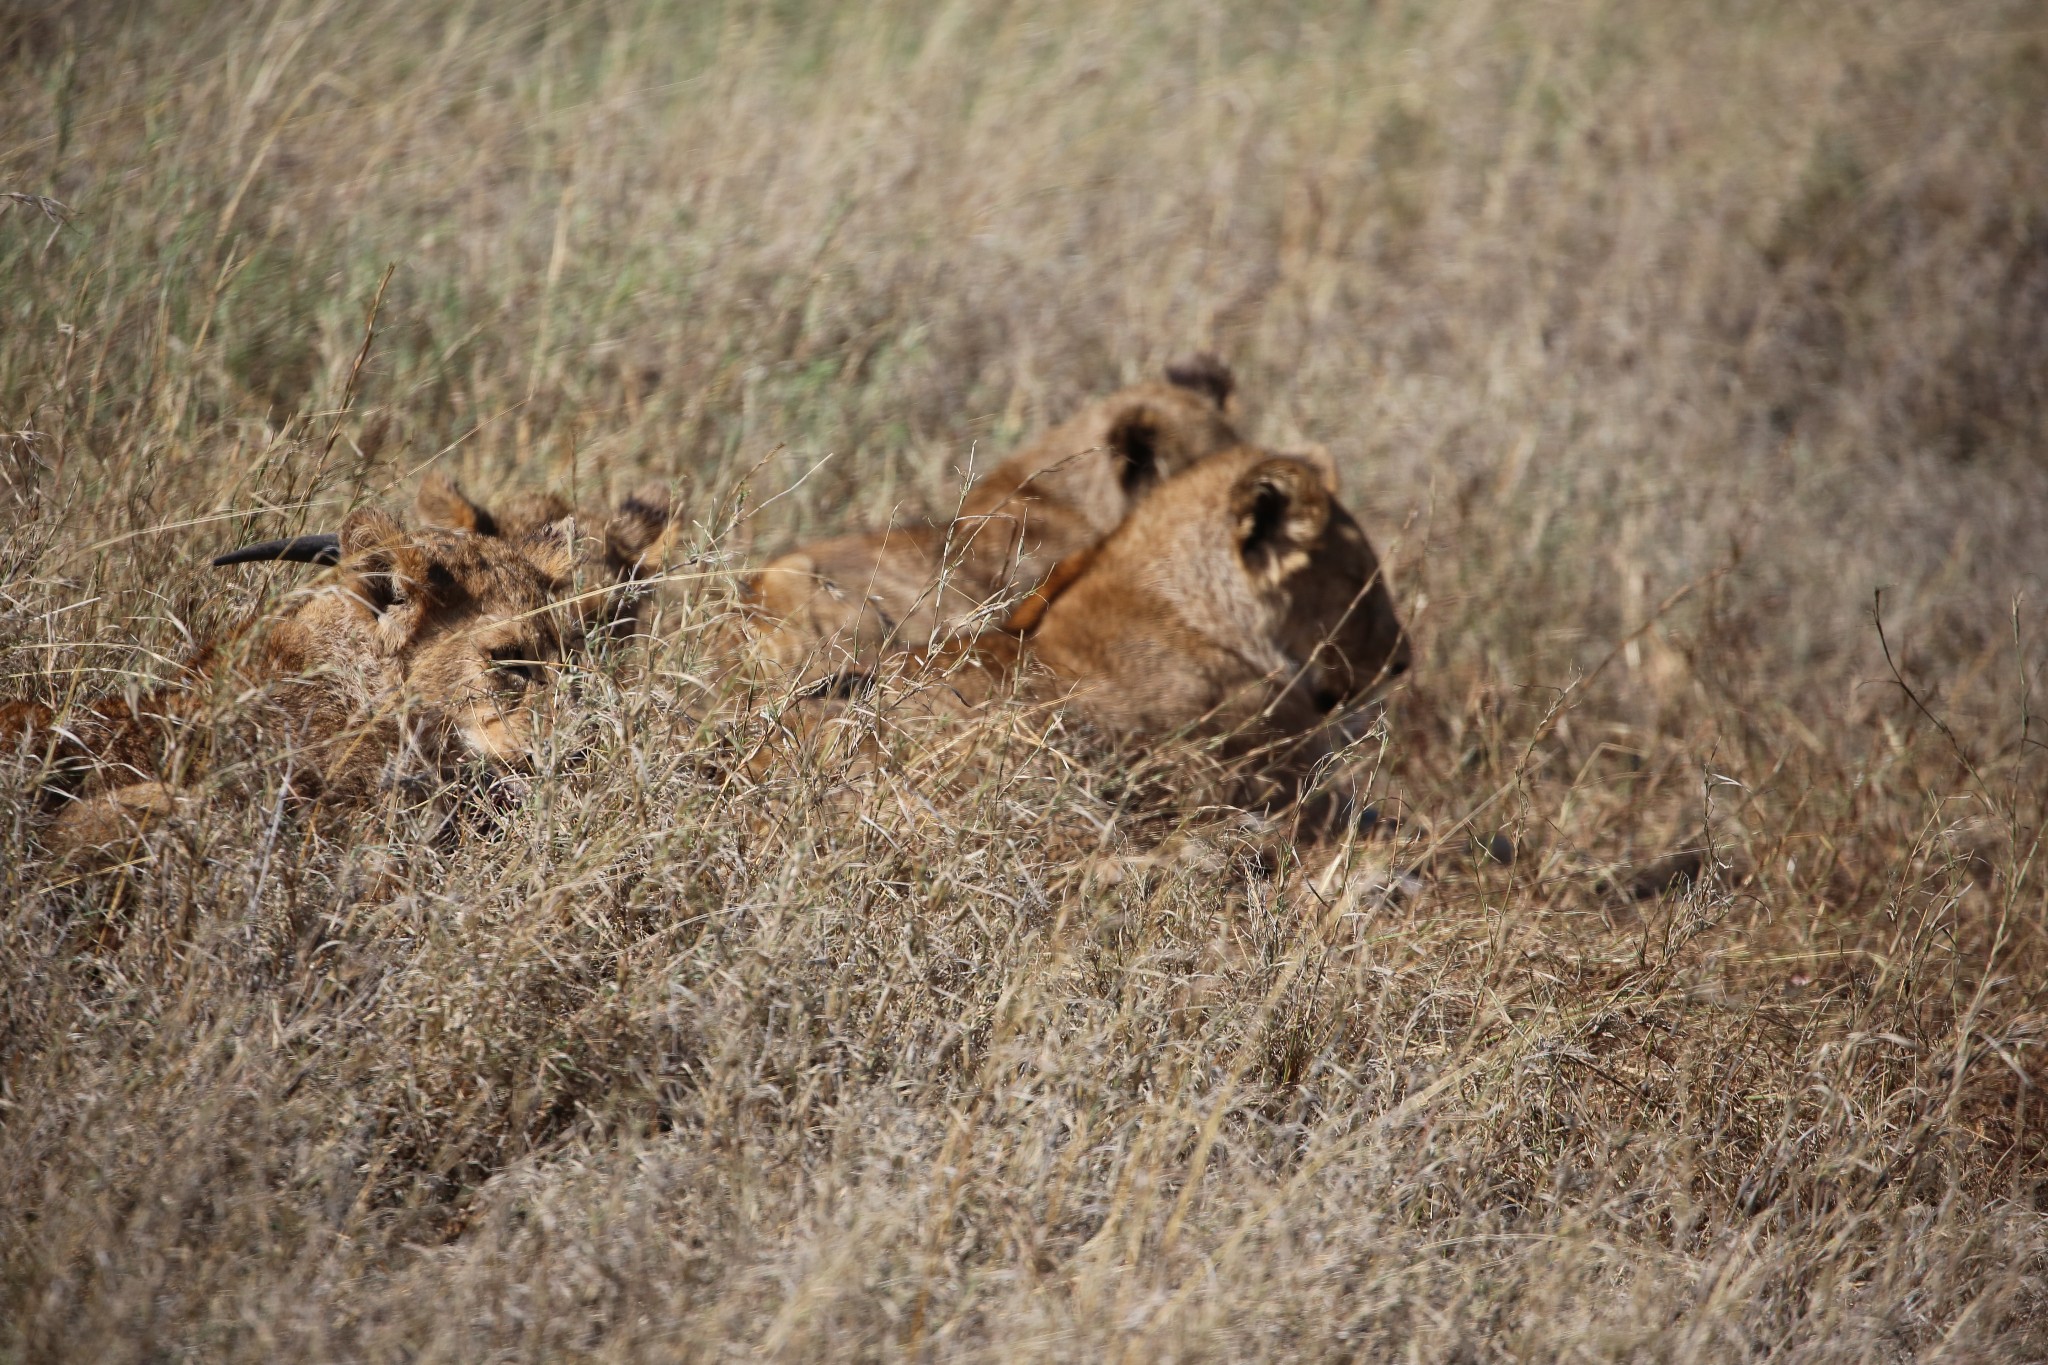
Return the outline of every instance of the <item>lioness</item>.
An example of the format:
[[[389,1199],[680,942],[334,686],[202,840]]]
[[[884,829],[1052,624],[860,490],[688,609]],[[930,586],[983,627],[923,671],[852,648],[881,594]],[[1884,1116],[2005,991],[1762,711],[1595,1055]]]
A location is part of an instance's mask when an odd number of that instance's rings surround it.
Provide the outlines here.
[[[551,522],[511,540],[433,529],[408,532],[384,512],[352,513],[337,535],[304,536],[231,552],[216,562],[283,560],[334,564],[333,572],[285,613],[199,651],[175,682],[134,703],[112,696],[60,714],[41,702],[17,701],[0,706],[0,745],[42,755],[49,793],[64,804],[45,841],[55,852],[107,842],[133,831],[135,818],[165,814],[183,800],[182,787],[206,769],[218,744],[207,718],[217,710],[284,743],[293,796],[335,804],[357,801],[390,782],[437,776],[465,755],[516,767],[533,739],[536,701],[576,624],[551,605],[573,570],[571,525]]]
[[[955,519],[945,528],[921,525],[827,539],[799,548],[764,566],[746,584],[746,598],[770,654],[791,667],[807,656],[820,658],[825,671],[872,662],[882,653],[936,648],[950,636],[969,636],[1000,619],[1017,596],[1040,584],[1058,561],[1099,541],[1154,487],[1204,456],[1240,441],[1228,418],[1235,379],[1214,356],[1198,355],[1166,367],[1166,381],[1138,384],[1094,402],[991,470],[970,488]]]

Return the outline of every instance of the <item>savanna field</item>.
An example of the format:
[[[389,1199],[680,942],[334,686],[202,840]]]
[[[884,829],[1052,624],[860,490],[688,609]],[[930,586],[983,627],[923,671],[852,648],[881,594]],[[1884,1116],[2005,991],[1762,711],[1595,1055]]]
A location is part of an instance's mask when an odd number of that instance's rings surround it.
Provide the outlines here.
[[[359,506],[404,512],[432,472],[490,499],[551,489],[598,507],[652,483],[674,491],[681,539],[640,631],[578,656],[520,782],[446,812],[399,789],[342,819],[299,819],[256,752],[222,764],[208,796],[97,861],[52,853],[36,752],[0,755],[0,1358],[19,1361],[667,1359],[2016,1361],[2048,1357],[2048,504],[2048,13],[2033,3],[1046,3],[15,2],[0,22],[0,690],[65,710],[151,686],[203,641],[290,600],[318,569],[206,565],[230,544],[334,528]],[[941,717],[873,691],[834,713],[859,744],[813,742],[802,687],[734,647],[743,573],[808,538],[952,512],[968,479],[1080,406],[1195,349],[1230,363],[1244,432],[1281,451],[1321,444],[1389,572],[1415,665],[1347,758],[1385,820],[1373,838],[1294,842],[1203,793],[1196,755],[1108,753],[1043,705]],[[1699,855],[1696,880],[1638,899],[1616,889],[1673,851]]]

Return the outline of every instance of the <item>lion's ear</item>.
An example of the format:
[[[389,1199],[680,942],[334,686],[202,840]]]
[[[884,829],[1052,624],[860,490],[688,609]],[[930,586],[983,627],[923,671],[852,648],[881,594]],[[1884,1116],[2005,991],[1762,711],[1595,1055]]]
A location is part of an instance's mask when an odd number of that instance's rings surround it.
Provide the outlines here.
[[[577,532],[575,518],[571,515],[538,525],[525,533],[519,543],[521,552],[555,589],[567,585],[573,578],[575,566],[575,544]]]
[[[1307,561],[1308,549],[1323,532],[1329,517],[1330,495],[1316,466],[1294,457],[1276,457],[1263,461],[1241,475],[1233,487],[1231,501],[1234,537],[1241,559],[1255,575],[1277,580],[1301,568]]]
[[[415,634],[425,619],[432,579],[431,564],[394,519],[378,510],[366,509],[349,515],[339,535],[342,556],[337,573],[344,589],[375,618],[377,643],[387,652],[394,652]]]
[[[1221,359],[1209,352],[1198,352],[1169,363],[1165,368],[1165,375],[1170,383],[1208,397],[1220,411],[1228,412],[1235,385],[1234,375]]]
[[[655,483],[644,486],[623,500],[604,526],[605,551],[608,565],[615,573],[636,578],[644,571],[661,571],[671,544],[677,513],[676,502],[665,485]]]
[[[345,557],[363,552],[379,546],[393,545],[405,539],[404,527],[388,514],[377,508],[362,508],[350,514],[344,521],[338,536],[340,554]]]
[[[466,496],[453,480],[436,471],[425,476],[415,498],[415,513],[423,525],[481,535],[497,535],[497,526],[490,512]]]
[[[1127,494],[1135,494],[1159,482],[1159,455],[1165,427],[1160,415],[1147,404],[1134,404],[1119,414],[1112,423],[1108,433],[1107,444],[1116,463],[1119,482]]]

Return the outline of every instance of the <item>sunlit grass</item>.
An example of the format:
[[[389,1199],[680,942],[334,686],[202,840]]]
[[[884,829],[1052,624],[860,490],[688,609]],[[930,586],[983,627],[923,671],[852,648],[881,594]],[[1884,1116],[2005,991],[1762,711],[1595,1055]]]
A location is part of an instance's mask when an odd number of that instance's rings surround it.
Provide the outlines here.
[[[487,492],[549,485],[588,503],[662,477],[684,493],[695,555],[643,640],[593,660],[524,804],[446,829],[397,805],[320,829],[223,799],[102,871],[51,863],[21,766],[0,805],[0,1344],[23,1359],[607,1357],[2038,1359],[2045,1225],[2042,596],[2048,589],[2048,45],[2029,6],[1388,5],[548,4],[42,6],[0,21],[0,192],[0,233],[0,693],[48,700],[135,686],[297,579],[203,565],[234,538],[330,528],[360,502],[403,503],[429,467]],[[964,731],[910,709],[855,714],[872,743],[814,743],[784,728],[787,692],[729,655],[730,569],[810,535],[952,506],[961,480],[1079,402],[1201,345],[1236,367],[1249,430],[1274,447],[1326,442],[1419,637],[1374,790],[1413,830],[1509,832],[1525,851],[1512,867],[1450,861],[1402,898],[1322,896],[1223,813],[1140,811],[1052,718],[1019,706]],[[1596,890],[1611,869],[1698,844],[1722,867],[1694,893],[1632,904]]]

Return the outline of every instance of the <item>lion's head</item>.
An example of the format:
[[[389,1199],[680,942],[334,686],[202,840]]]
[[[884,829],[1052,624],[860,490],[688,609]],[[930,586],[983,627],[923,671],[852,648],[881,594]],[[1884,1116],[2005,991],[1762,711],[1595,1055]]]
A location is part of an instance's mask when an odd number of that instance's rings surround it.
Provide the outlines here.
[[[1358,522],[1336,498],[1334,470],[1326,454],[1284,455],[1242,445],[1208,457],[1163,483],[1096,549],[1067,562],[1012,617],[1012,626],[1083,714],[1109,730],[1138,737],[1190,732],[1222,736],[1226,751],[1258,757],[1266,773],[1298,780],[1329,745],[1331,722],[1360,710],[1410,667],[1411,651],[1381,564]]]
[[[952,528],[953,553],[983,598],[1036,587],[1060,560],[1099,542],[1122,522],[1136,504],[1160,484],[1207,455],[1237,445],[1241,439],[1230,420],[1234,378],[1218,358],[1199,353],[1167,366],[1165,380],[1140,383],[1093,401],[977,480],[967,493]]]
[[[425,724],[413,737],[439,753],[449,744],[498,763],[518,763],[530,751],[538,699],[582,623],[557,605],[575,570],[573,519],[542,522],[509,535],[482,535],[437,527],[409,530],[380,509],[353,512],[335,535],[306,536],[249,547],[218,557],[219,564],[279,559],[333,564],[331,576],[307,589],[297,607],[268,630],[257,670],[264,675],[316,674],[378,706],[391,697]]]
[[[574,541],[572,588],[566,599],[585,628],[594,631],[635,622],[647,594],[647,584],[671,567],[680,531],[679,508],[666,486],[653,482],[626,496],[609,512],[578,516],[575,524],[595,533]],[[422,526],[520,542],[573,515],[571,504],[557,493],[514,492],[490,507],[469,497],[453,479],[434,471],[423,479],[414,506]]]

